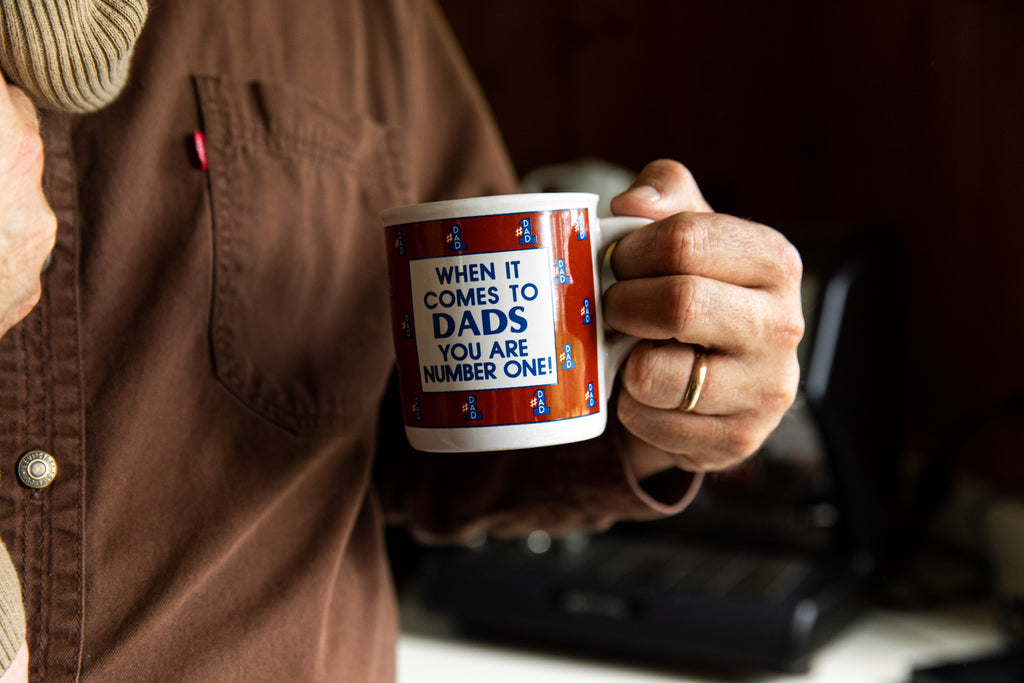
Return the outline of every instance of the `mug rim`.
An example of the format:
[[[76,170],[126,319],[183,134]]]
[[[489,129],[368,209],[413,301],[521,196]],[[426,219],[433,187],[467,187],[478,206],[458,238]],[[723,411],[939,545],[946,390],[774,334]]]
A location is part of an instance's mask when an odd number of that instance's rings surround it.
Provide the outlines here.
[[[414,204],[388,208],[380,212],[380,219],[384,227],[389,227],[431,221],[526,212],[560,210],[596,207],[599,197],[595,193],[581,192],[541,192],[537,193],[522,193],[462,198]]]

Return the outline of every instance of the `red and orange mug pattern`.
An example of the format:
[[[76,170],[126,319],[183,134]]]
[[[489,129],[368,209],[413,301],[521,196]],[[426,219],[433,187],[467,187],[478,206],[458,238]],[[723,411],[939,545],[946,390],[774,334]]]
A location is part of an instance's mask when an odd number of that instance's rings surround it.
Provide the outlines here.
[[[594,263],[588,209],[580,208],[426,221],[385,227],[389,266],[392,320],[405,425],[422,428],[458,428],[525,424],[578,418],[599,412],[601,400]]]

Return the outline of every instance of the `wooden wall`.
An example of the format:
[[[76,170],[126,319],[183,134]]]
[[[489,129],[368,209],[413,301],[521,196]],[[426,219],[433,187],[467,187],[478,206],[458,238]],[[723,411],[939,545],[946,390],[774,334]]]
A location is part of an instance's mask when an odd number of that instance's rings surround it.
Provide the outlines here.
[[[1024,4],[1014,0],[923,0],[843,2],[780,0],[773,2],[670,0],[519,0],[501,3],[482,0],[440,0],[489,98],[519,171],[591,155],[636,169],[655,157],[674,157],[689,165],[715,208],[770,224],[784,231],[893,228],[907,245],[905,274],[909,292],[906,332],[887,341],[907,359],[891,386],[904,386],[902,448],[910,454],[931,452],[948,425],[1024,389],[1024,73]],[[969,457],[974,467],[1024,479],[1018,428],[1007,432]]]

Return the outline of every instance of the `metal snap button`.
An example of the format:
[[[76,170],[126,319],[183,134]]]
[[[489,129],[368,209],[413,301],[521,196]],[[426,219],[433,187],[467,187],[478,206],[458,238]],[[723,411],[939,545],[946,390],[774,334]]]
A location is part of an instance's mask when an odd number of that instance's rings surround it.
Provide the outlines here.
[[[55,478],[57,471],[57,465],[55,460],[49,453],[39,450],[34,450],[25,454],[19,462],[18,473],[19,478],[24,485],[34,489],[40,489],[49,486]]]

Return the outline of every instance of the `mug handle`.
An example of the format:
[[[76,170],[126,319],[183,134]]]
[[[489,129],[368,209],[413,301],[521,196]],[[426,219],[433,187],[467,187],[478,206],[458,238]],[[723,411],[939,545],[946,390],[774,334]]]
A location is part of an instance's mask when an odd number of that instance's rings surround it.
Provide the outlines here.
[[[613,216],[598,219],[601,241],[598,247],[598,263],[600,270],[601,295],[616,281],[610,266],[608,252],[612,245],[633,231],[654,222],[648,218],[629,216]],[[612,331],[606,328],[604,332],[605,336],[605,353],[603,361],[605,365],[605,385],[602,392],[605,403],[609,401],[614,383],[614,379],[626,358],[640,340],[636,337]]]

